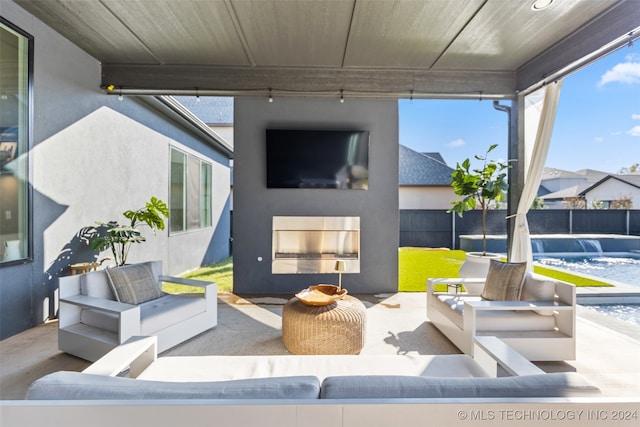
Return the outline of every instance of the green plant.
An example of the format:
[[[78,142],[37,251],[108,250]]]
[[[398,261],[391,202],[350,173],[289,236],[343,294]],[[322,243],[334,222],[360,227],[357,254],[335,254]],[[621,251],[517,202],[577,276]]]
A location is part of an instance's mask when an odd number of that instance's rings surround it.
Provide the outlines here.
[[[97,222],[98,227],[95,227],[95,232],[90,238],[90,245],[91,249],[101,251],[110,248],[113,255],[113,259],[117,266],[125,265],[130,248],[133,243],[140,243],[146,241],[145,237],[141,233],[136,227],[144,222],[155,234],[157,230],[165,230],[165,224],[164,219],[169,217],[169,211],[167,205],[161,200],[155,197],[151,197],[150,201],[146,202],[145,207],[135,210],[128,210],[123,213],[124,217],[130,221],[128,225],[121,225],[116,221],[110,221],[106,223],[101,222]]]
[[[492,160],[488,161],[488,154],[499,145],[495,144],[489,147],[484,156],[475,155],[476,160],[484,161],[481,168],[470,170],[471,164],[470,159],[465,159],[462,164],[458,163],[452,175],[452,186],[456,195],[464,197],[460,200],[452,202],[453,206],[448,212],[456,212],[461,218],[463,213],[479,206],[482,212],[483,255],[486,255],[486,218],[487,210],[492,206],[506,200],[506,193],[508,189],[507,176],[507,171],[510,167],[509,161],[504,162]]]

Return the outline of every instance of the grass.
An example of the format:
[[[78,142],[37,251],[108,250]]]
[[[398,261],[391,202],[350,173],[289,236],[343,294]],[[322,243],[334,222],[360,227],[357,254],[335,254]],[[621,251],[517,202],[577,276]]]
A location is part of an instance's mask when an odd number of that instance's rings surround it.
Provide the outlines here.
[[[233,258],[229,257],[217,263],[208,265],[184,274],[181,277],[211,282],[216,282],[218,285],[218,292],[232,292],[233,288]],[[203,289],[201,288],[169,283],[163,284],[163,290],[168,293],[202,293]]]
[[[465,252],[458,250],[439,250],[411,247],[399,248],[399,284],[398,291],[403,292],[426,292],[426,278],[443,277],[458,277],[458,271],[465,259]],[[218,292],[233,292],[233,258],[230,257],[217,263],[205,266],[185,274],[182,277],[218,283]],[[566,272],[540,266],[534,266],[535,272],[549,277],[575,284],[577,286],[605,287],[611,285],[605,282],[580,276]],[[165,283],[163,287],[164,291],[170,293],[192,293],[203,292],[202,288]]]
[[[458,277],[458,271],[465,258],[465,252],[457,250],[432,250],[423,248],[405,247],[399,249],[399,292],[426,292],[426,279],[437,277]],[[534,266],[534,272],[560,280],[575,284],[577,286],[586,286],[601,287],[612,286],[608,283],[587,278],[566,272],[539,266]]]

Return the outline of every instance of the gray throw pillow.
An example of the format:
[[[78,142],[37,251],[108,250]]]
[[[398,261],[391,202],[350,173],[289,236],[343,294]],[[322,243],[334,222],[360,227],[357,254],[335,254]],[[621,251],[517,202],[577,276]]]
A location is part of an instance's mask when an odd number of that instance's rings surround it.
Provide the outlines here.
[[[107,269],[106,270],[110,285],[117,300],[126,303],[135,305],[161,297],[164,295],[152,272],[150,266],[146,263],[142,263]]]
[[[520,263],[514,263],[502,262],[492,258],[481,297],[486,300],[499,301],[515,301],[520,300],[520,295],[526,271],[526,262]]]

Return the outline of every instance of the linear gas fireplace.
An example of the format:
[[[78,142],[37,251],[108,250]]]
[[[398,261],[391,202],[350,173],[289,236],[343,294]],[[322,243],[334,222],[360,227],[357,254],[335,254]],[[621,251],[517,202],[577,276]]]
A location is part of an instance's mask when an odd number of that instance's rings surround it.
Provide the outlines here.
[[[342,217],[330,216],[326,217],[306,216],[274,216],[273,220],[272,233],[272,274],[303,274],[336,273],[336,260],[344,260],[345,268],[344,273],[360,273],[360,217]]]

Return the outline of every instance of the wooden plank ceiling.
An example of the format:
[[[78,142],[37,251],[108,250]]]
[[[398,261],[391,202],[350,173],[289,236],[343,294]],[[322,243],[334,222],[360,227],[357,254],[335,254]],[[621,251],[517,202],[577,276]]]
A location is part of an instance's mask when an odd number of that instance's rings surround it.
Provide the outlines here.
[[[421,96],[446,95],[499,97],[512,95],[552,75],[562,68],[609,43],[640,28],[640,3],[636,0],[555,0],[546,10],[534,11],[530,0],[208,0],[13,0],[100,61],[103,66],[103,88],[110,84],[127,91],[167,93],[232,94],[237,95],[273,92],[332,96],[342,90],[345,96]]]

